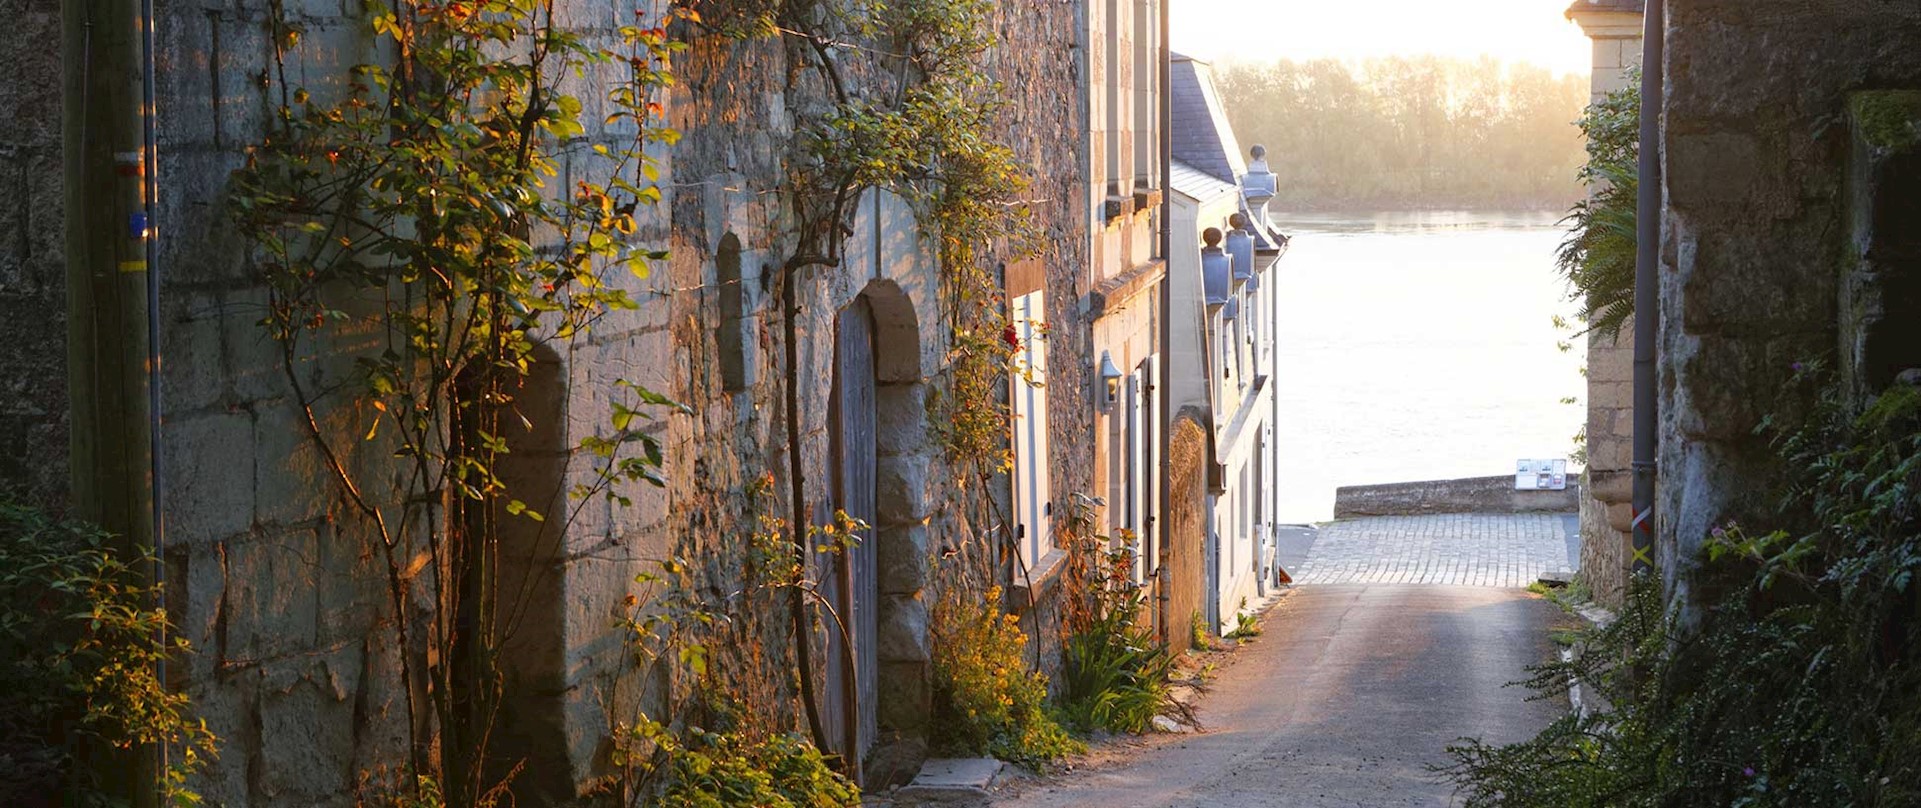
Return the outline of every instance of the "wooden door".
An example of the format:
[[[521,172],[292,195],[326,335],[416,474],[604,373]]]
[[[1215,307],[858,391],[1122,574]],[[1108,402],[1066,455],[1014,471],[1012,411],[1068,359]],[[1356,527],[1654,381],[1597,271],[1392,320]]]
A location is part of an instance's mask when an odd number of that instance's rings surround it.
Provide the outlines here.
[[[834,750],[856,761],[868,751],[877,735],[878,615],[878,585],[874,530],[870,527],[859,532],[859,541],[822,567],[830,584],[823,589],[844,623],[852,651],[843,643],[840,629],[828,620],[827,686],[822,720]],[[838,317],[832,400],[830,404],[830,443],[835,507],[871,526],[876,520],[877,445],[876,440],[876,381],[871,310],[863,297],[844,309]]]

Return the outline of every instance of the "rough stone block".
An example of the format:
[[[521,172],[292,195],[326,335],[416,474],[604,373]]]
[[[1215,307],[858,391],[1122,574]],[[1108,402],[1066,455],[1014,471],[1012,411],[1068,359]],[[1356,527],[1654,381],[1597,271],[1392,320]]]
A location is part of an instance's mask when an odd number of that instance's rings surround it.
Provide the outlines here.
[[[244,165],[244,157],[231,152],[197,148],[162,154],[159,171],[168,190],[156,226],[159,235],[158,254],[163,278],[170,288],[179,285],[233,285],[245,281],[249,270],[244,255],[247,244],[229,220],[227,188],[230,174]],[[208,311],[202,305],[189,314],[196,317],[217,316],[220,310]],[[265,312],[264,305],[247,320],[256,323]]]
[[[346,799],[352,791],[355,742],[352,693],[337,676],[337,670],[358,666],[345,657],[357,656],[359,648],[352,648],[335,659],[313,660],[305,657],[262,666],[260,687],[258,796],[267,804],[331,804]]]
[[[168,587],[166,591],[168,615],[175,623],[177,636],[187,641],[197,652],[186,656],[187,682],[196,682],[212,676],[219,660],[214,650],[218,641],[219,619],[227,584],[222,549],[217,543],[191,547],[176,544],[167,550]]]
[[[1610,335],[1596,333],[1590,334],[1589,341],[1586,377],[1590,383],[1599,382],[1628,382],[1632,380],[1633,334],[1633,324],[1631,316],[1618,334]]]
[[[205,720],[208,728],[219,740],[221,754],[207,761],[206,767],[194,778],[193,785],[208,805],[248,806],[256,754],[260,743],[259,723],[257,719],[257,672],[250,669],[235,675],[217,678],[211,675],[195,675],[191,677],[185,691],[191,700],[194,715]],[[202,652],[193,657],[213,657],[211,653]]]
[[[254,520],[261,525],[291,523],[317,518],[325,513],[337,484],[322,457],[299,410],[290,403],[264,403],[256,407],[251,444],[257,453],[257,461],[254,465]],[[323,434],[337,446],[351,447],[359,435],[350,430],[328,429],[329,424],[322,420]]]
[[[287,397],[290,393],[283,369],[281,344],[271,338],[259,322],[268,312],[268,295],[263,287],[225,292],[221,297],[222,307],[219,316],[222,348],[223,374],[236,402],[243,403]]]
[[[226,583],[226,637],[223,646],[230,657],[245,660],[259,660],[308,651],[314,647],[317,622],[317,558],[314,531],[305,528],[270,535],[233,540],[226,543],[225,571]]]
[[[876,499],[877,523],[882,526],[917,523],[930,513],[928,484],[932,463],[925,455],[900,455],[880,458],[877,464],[877,484]]]
[[[222,357],[222,329],[219,300],[214,296],[193,294],[163,295],[161,332],[162,366],[161,381],[163,402],[167,412],[176,413],[198,410],[211,406],[222,399],[226,385],[223,373],[226,367]]]
[[[1632,474],[1626,471],[1601,471],[1590,468],[1587,476],[1590,492],[1593,498],[1603,502],[1612,503],[1627,502],[1631,498]]]
[[[316,600],[316,642],[323,644],[333,644],[367,636],[384,617],[391,615],[392,610],[386,585],[386,571],[378,556],[378,539],[361,520],[350,516],[345,523],[324,522],[316,528],[316,552],[319,562],[315,574]]]
[[[884,662],[928,662],[931,658],[928,610],[925,601],[916,596],[884,595],[881,600],[877,646],[878,658]]]
[[[913,524],[877,528],[877,572],[879,589],[883,594],[898,595],[911,595],[922,590],[927,582],[929,563],[929,526],[917,523]]]
[[[927,421],[926,385],[918,383],[881,384],[877,389],[876,412],[876,441],[879,453],[883,455],[911,454],[927,451],[930,439]]]
[[[1588,386],[1588,403],[1590,407],[1617,410],[1631,409],[1633,402],[1633,386],[1631,382],[1591,382]]]
[[[219,412],[170,420],[166,425],[163,448],[167,472],[164,506],[167,520],[167,533],[169,542],[205,546],[248,531],[255,512],[255,446],[252,420],[246,412]]]
[[[1709,215],[1730,216],[1742,212],[1757,192],[1762,170],[1760,147],[1753,135],[1739,132],[1713,132],[1709,133],[1669,135],[1666,153],[1668,201],[1675,209],[1704,212]]]
[[[1631,503],[1611,503],[1606,507],[1607,523],[1610,529],[1622,533],[1627,533],[1632,530],[1633,510]]]
[[[932,715],[932,683],[929,665],[917,662],[881,662],[880,667],[877,700],[879,722],[882,727],[904,733],[918,733],[927,727]]]

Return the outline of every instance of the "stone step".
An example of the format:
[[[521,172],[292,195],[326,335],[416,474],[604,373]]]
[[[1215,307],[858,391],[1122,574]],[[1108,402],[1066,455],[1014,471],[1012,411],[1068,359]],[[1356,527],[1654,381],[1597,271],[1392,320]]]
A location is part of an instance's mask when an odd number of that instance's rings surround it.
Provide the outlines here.
[[[922,766],[919,773],[911,783],[895,791],[891,796],[895,805],[968,805],[985,804],[989,798],[991,789],[998,784],[1006,769],[1004,762],[991,758],[962,758],[958,759],[929,759]]]

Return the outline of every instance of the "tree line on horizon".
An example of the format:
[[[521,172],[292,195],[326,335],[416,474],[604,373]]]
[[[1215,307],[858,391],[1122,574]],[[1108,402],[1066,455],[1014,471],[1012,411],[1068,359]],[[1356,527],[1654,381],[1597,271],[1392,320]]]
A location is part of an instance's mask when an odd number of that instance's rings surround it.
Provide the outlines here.
[[[1586,158],[1578,121],[1590,96],[1587,76],[1555,73],[1532,64],[1423,55],[1379,58],[1353,62],[1331,59],[1228,64],[1217,68],[1216,83],[1238,141],[1267,146],[1270,166],[1279,179],[1278,205],[1293,210],[1517,209],[1565,210],[1583,196],[1578,173]]]

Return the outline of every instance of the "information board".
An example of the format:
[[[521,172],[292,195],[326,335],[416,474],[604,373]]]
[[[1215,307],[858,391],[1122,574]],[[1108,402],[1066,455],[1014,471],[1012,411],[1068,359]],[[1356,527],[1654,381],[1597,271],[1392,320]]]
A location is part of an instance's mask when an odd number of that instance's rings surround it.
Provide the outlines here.
[[[1567,486],[1567,459],[1522,459],[1517,461],[1515,480],[1515,490],[1564,490]]]

